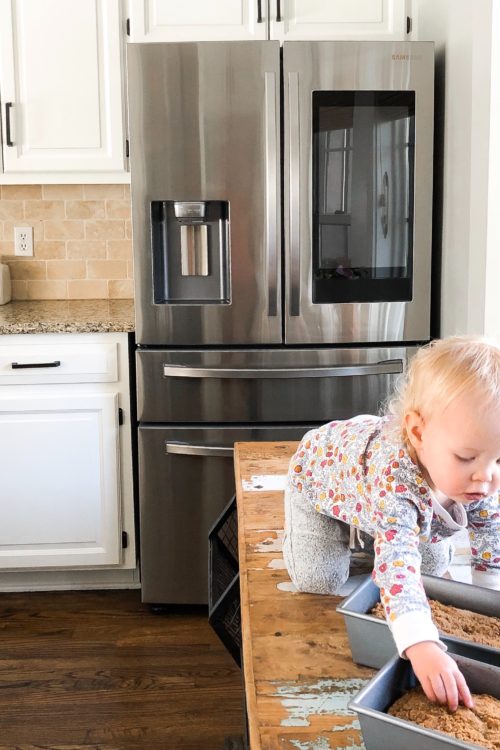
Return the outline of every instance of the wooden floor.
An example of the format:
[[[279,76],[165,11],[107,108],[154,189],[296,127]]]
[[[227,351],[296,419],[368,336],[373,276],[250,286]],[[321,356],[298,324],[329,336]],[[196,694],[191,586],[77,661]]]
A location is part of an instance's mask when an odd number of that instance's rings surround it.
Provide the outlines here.
[[[147,605],[141,605],[139,591],[102,591],[0,594],[0,750],[80,750],[222,750],[226,738],[243,734],[243,694],[240,672],[207,623],[205,611],[153,614]]]

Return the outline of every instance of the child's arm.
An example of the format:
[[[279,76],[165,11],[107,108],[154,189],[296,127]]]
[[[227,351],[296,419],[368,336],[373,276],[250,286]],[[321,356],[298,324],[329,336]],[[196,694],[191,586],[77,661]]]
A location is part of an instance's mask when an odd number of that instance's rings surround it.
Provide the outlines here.
[[[500,591],[500,508],[498,494],[477,503],[472,504],[466,508],[469,526],[469,534],[472,556],[472,582],[477,585],[488,587]]]
[[[406,654],[412,665],[414,671],[428,699],[441,704],[447,704],[451,711],[455,711],[460,701],[468,708],[474,708],[473,700],[466,682],[455,661],[434,642],[424,641],[413,645],[406,649]]]

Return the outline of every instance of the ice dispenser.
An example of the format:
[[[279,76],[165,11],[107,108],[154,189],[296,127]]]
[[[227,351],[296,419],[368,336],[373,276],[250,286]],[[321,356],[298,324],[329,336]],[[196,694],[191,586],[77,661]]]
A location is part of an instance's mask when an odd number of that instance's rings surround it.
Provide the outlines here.
[[[229,277],[229,205],[227,201],[194,201],[152,201],[151,206],[154,300],[155,304],[180,303],[211,303],[228,304],[230,300]]]

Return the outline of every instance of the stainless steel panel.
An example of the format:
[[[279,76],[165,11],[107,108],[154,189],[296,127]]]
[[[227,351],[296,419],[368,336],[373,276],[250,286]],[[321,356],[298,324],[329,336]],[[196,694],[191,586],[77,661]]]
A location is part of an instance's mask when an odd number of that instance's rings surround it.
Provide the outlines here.
[[[153,425],[139,427],[139,478],[142,600],[154,604],[205,604],[208,600],[208,531],[235,491],[232,449],[235,442],[265,440],[298,440],[313,424],[295,426],[251,427],[234,428],[228,427],[206,428],[198,426],[193,428]]]
[[[358,413],[376,413],[391,390],[398,373],[404,369],[415,348],[393,347],[362,348],[271,350],[199,350],[195,351],[139,350],[137,356],[138,419],[142,422],[200,422],[219,423],[250,422],[285,423],[314,421],[323,422],[336,418],[347,418]]]
[[[283,46],[284,90],[284,224],[285,246],[285,339],[288,344],[321,343],[424,341],[430,337],[431,243],[433,140],[433,43],[426,42],[285,42]],[[312,265],[312,131],[311,98],[313,90],[412,90],[416,91],[415,194],[414,206],[413,295],[411,302],[313,304],[311,293]]]
[[[454,737],[387,714],[388,708],[405,692],[418,684],[409,661],[394,657],[370,681],[349,704],[350,709],[357,712],[366,750],[450,750],[454,748],[462,750],[477,750],[478,745],[465,742]],[[465,677],[471,692],[478,694],[487,694],[500,699],[500,668],[472,660],[462,656],[450,654]]]
[[[281,258],[278,248],[281,235],[280,214],[280,129],[276,115],[279,111],[279,42],[253,42],[129,44],[127,48],[133,237],[135,274],[136,336],[138,343],[148,345],[209,345],[281,342]],[[150,201],[181,201],[229,201],[230,241],[230,304],[153,304],[150,217]]]

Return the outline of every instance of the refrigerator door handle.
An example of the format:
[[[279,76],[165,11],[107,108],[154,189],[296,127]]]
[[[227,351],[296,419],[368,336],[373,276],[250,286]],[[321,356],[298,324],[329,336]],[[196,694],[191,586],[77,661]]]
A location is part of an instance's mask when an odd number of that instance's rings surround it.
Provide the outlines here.
[[[289,153],[289,206],[290,260],[290,316],[300,316],[300,161],[299,157],[300,143],[299,102],[299,73],[289,71],[288,76]]]
[[[403,360],[395,359],[357,365],[343,365],[306,368],[201,368],[185,367],[181,365],[164,365],[164,377],[215,378],[239,378],[243,379],[272,378],[287,378],[336,377],[349,377],[362,375],[396,374],[403,372]]]
[[[279,187],[277,162],[278,156],[278,121],[276,107],[276,74],[272,72],[265,72],[265,119],[266,143],[265,147],[266,153],[266,247],[268,274],[268,316],[276,316],[278,311],[278,252],[277,248],[278,212],[277,199]]]
[[[169,442],[165,441],[165,453],[167,454],[188,455],[214,457],[233,457],[234,449],[226,446],[215,446],[197,445],[181,443]]]

